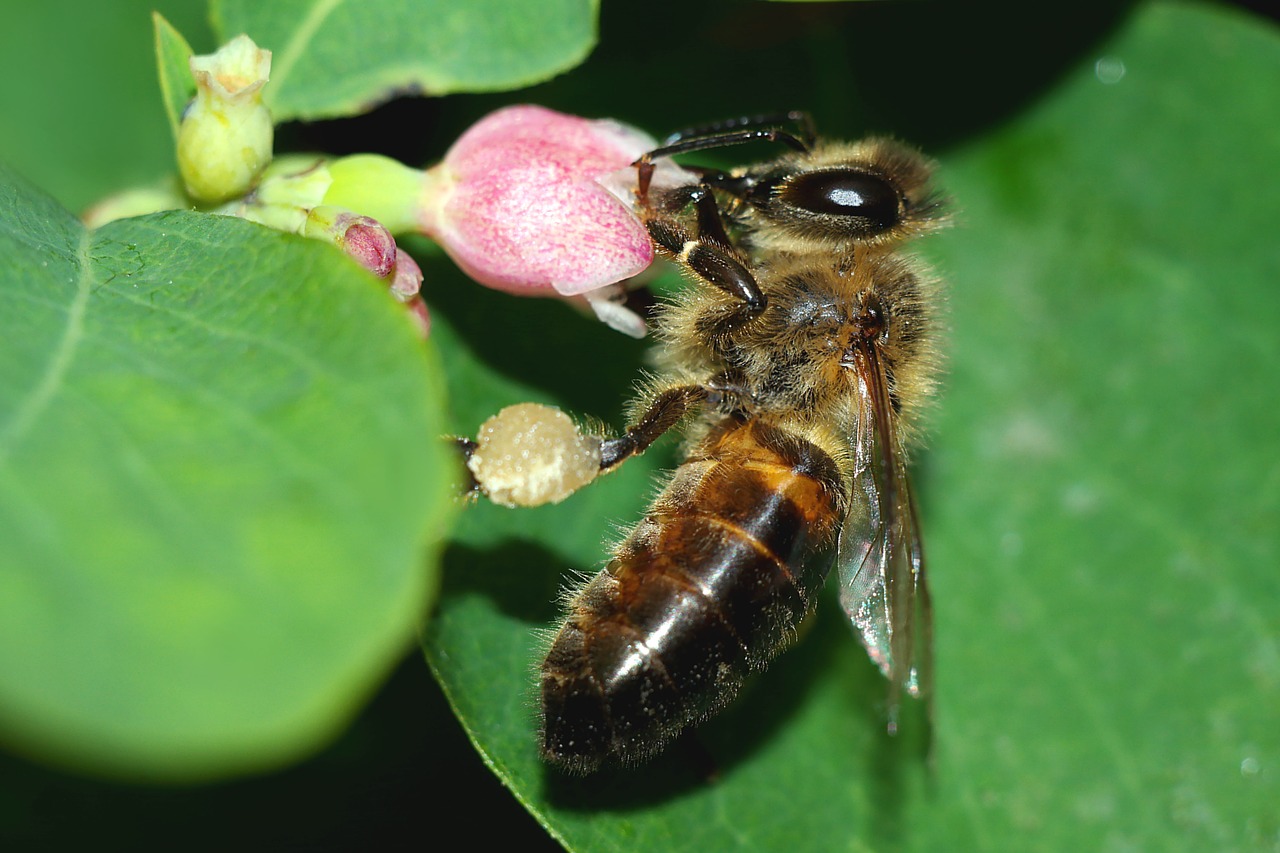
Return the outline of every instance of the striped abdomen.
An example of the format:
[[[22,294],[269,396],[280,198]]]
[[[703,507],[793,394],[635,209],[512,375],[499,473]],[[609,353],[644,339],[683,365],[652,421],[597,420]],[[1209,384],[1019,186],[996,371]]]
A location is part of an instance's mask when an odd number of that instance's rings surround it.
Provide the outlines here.
[[[706,717],[731,700],[749,671],[761,669],[783,647],[813,603],[831,562],[810,558],[832,543],[840,526],[845,497],[836,463],[823,449],[784,430],[752,420],[725,419],[677,470],[674,478],[607,567],[578,593],[542,667],[543,757],[577,771],[590,771],[609,758],[633,764],[654,754],[685,727]]]

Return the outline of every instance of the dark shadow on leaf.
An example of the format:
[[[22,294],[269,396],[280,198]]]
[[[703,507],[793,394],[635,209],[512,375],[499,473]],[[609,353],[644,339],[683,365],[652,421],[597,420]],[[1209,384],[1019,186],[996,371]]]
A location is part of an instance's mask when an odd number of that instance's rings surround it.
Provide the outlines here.
[[[556,298],[517,297],[480,286],[466,278],[446,257],[428,259],[422,266],[428,282],[423,291],[434,315],[444,317],[471,354],[493,370],[518,383],[540,389],[575,414],[607,419],[615,429],[621,427],[619,415],[638,377],[647,343],[626,337]],[[445,353],[446,369],[451,354]]]
[[[845,703],[857,718],[855,725],[870,736],[864,742],[864,751],[850,765],[850,774],[873,781],[868,787],[870,824],[866,829],[868,837],[877,840],[874,849],[898,849],[911,839],[911,827],[905,823],[907,815],[906,807],[919,786],[914,780],[923,775],[928,788],[933,774],[932,754],[934,731],[927,703],[904,697],[899,710],[897,734],[889,734],[887,713],[888,683],[875,665],[865,654],[837,607],[837,615],[848,640],[855,648],[852,665],[845,661],[846,676],[842,690]]]
[[[824,594],[818,604],[818,609],[802,627],[799,641],[779,657],[768,670],[748,682],[740,699],[718,718],[707,725],[705,736],[726,774],[739,764],[750,759],[775,733],[783,729],[809,699],[819,680],[830,671],[836,660],[839,644],[851,642],[852,637],[843,621],[839,607],[832,596]]]
[[[911,827],[906,824],[904,809],[912,776],[925,772],[929,790],[933,782],[931,754],[934,730],[924,703],[907,700],[900,711],[898,735],[890,735],[886,729],[884,716],[880,716],[873,749],[869,755],[870,777],[878,781],[869,787],[872,821],[868,833],[887,849],[900,847],[911,838]]]
[[[474,594],[481,594],[493,601],[501,612],[535,626],[551,625],[559,613],[560,580],[566,573],[567,569],[562,558],[538,542],[519,539],[508,539],[491,548],[480,549],[457,543],[449,544],[443,556],[443,582],[441,598]]]
[[[255,776],[206,784],[162,785],[89,778],[42,766],[0,751],[0,789],[5,790],[5,806],[0,811],[0,850],[142,849],[175,846],[190,850],[282,851],[418,850],[430,846],[423,836],[465,835],[495,847],[533,852],[561,850],[506,792],[476,756],[416,649],[410,653],[352,725],[321,751],[294,766]],[[475,825],[476,804],[483,802],[484,826]]]

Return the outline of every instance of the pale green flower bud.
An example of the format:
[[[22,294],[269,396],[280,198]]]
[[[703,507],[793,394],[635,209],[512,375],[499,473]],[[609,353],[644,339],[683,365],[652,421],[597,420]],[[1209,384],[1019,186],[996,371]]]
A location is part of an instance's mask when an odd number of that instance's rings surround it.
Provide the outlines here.
[[[209,56],[191,56],[190,68],[197,86],[197,96],[185,113],[178,133],[178,164],[187,192],[195,201],[215,203],[245,194],[271,159],[273,140],[273,126],[269,112],[262,100],[262,90],[269,77],[271,52],[259,49],[247,35],[240,35]]]
[[[263,172],[255,189],[244,197],[225,205],[216,211],[254,221],[283,232],[303,234],[315,224],[308,221],[312,210],[321,205],[331,182],[325,162],[313,156],[287,155],[273,161]]]
[[[334,160],[328,164],[328,173],[332,180],[324,197],[324,202],[355,210],[376,219],[394,233],[416,232],[419,216],[418,209],[423,191],[424,173],[382,155],[358,154]]]
[[[169,180],[160,185],[127,189],[100,200],[81,215],[83,223],[90,228],[97,228],[113,221],[163,210],[185,208],[188,204],[175,180]]]

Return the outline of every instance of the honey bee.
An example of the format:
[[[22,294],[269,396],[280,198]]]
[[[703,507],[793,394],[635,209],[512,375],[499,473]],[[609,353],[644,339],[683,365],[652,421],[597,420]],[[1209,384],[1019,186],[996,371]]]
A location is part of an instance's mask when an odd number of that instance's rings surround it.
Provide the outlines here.
[[[607,762],[636,763],[651,758],[683,730],[725,707],[751,672],[762,670],[793,638],[835,563],[843,607],[869,655],[889,680],[888,727],[894,730],[902,693],[924,698],[931,688],[931,611],[915,505],[907,476],[907,450],[916,436],[918,415],[934,386],[936,281],[920,262],[901,251],[906,242],[946,224],[945,204],[930,186],[933,167],[918,152],[886,138],[846,143],[817,139],[805,114],[788,113],[693,128],[675,135],[637,161],[637,208],[658,250],[681,268],[693,284],[658,313],[659,371],[633,406],[630,426],[619,437],[587,436],[585,456],[574,457],[591,472],[612,470],[678,424],[687,425],[688,454],[604,570],[577,591],[541,668],[542,754],[551,763],[585,774]],[[650,185],[656,162],[672,155],[753,141],[768,140],[792,149],[776,159],[731,170],[695,169],[697,180],[674,188]],[[482,439],[464,444],[480,489],[494,494],[494,462]],[[526,450],[538,428],[524,421],[514,431]],[[560,448],[548,457],[553,474],[566,464]]]

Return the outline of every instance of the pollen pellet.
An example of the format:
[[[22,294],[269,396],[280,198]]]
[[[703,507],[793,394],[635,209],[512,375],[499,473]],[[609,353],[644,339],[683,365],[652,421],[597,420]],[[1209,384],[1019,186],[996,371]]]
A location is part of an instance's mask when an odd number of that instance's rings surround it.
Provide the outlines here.
[[[468,467],[483,491],[495,502],[510,506],[534,506],[561,501],[594,479],[599,472],[601,457],[601,439],[584,435],[567,415],[554,407],[523,402],[503,409],[483,424],[477,437],[477,446],[468,459]]]

